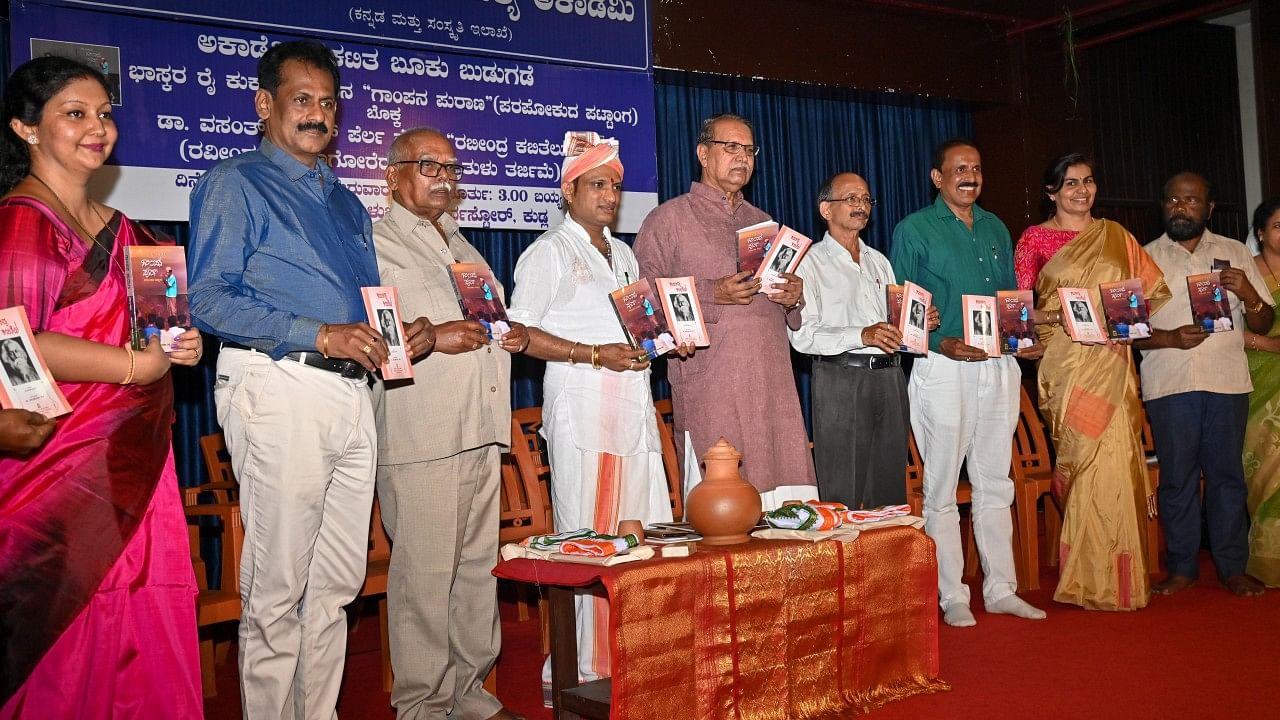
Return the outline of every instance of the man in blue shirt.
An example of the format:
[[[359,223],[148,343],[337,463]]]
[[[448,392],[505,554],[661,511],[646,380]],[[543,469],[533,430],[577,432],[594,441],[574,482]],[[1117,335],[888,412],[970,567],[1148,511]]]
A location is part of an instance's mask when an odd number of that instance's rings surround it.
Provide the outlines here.
[[[218,416],[239,482],[245,533],[240,582],[242,608],[239,641],[242,704],[245,718],[330,718],[334,713],[345,657],[346,623],[343,607],[354,598],[364,579],[376,456],[375,427],[367,375],[386,361],[387,349],[381,334],[368,324],[360,287],[379,285],[370,218],[354,194],[342,186],[319,156],[334,135],[339,72],[329,49],[312,40],[277,44],[259,60],[255,108],[265,127],[260,148],[219,163],[204,175],[192,193],[189,298],[194,325],[222,340],[214,392]],[[425,349],[426,321],[408,327],[404,337],[411,351]]]
[[[1010,508],[1015,492],[1009,473],[1013,432],[1018,418],[1020,369],[1009,355],[990,357],[982,350],[963,342],[962,294],[994,296],[998,290],[1016,289],[1010,234],[999,218],[975,205],[982,188],[981,157],[971,141],[956,139],[941,144],[934,154],[931,177],[939,195],[935,203],[904,218],[894,230],[891,260],[898,280],[908,280],[929,290],[940,314],[941,326],[929,336],[930,353],[914,362],[908,389],[911,424],[924,461],[924,527],[937,546],[940,604],[947,624],[959,627],[974,626],[968,588],[961,580],[963,561],[956,496],[961,463],[966,461],[972,492],[972,524],[984,567],[983,593],[987,612],[1039,619],[1046,615],[1017,597]],[[1033,359],[1043,353],[1041,344],[1017,352],[1017,356]]]

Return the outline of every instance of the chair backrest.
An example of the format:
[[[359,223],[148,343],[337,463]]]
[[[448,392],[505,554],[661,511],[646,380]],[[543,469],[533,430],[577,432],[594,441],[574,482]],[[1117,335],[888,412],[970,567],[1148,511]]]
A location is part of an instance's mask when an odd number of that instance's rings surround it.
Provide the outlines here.
[[[244,539],[244,530],[238,502],[226,503],[213,503],[189,506],[184,509],[187,518],[190,548],[200,589],[208,589],[204,563],[201,559],[202,528],[215,527],[201,521],[202,517],[217,517],[220,521],[219,527],[221,545],[220,564],[220,591],[238,592],[240,572],[240,562]]]
[[[368,560],[372,562],[380,560],[389,560],[391,553],[391,545],[383,524],[378,500],[375,494],[371,512],[371,523],[368,547]]]
[[[1142,427],[1142,442],[1144,454],[1149,457],[1156,455],[1156,451],[1153,434],[1147,414],[1145,410],[1145,405],[1142,405],[1140,412]]]
[[[908,432],[908,451],[905,480],[908,494],[915,492],[923,492],[923,464],[920,452],[913,432],[909,427]]]
[[[674,421],[673,404],[670,399],[662,399],[654,402],[665,470],[674,520],[681,521],[684,515],[683,498],[683,488],[681,480],[681,465],[674,440]]]
[[[234,483],[236,479],[232,468],[231,459],[226,447],[223,433],[219,432],[200,437],[200,445],[202,454],[210,482],[221,482]]]
[[[1046,474],[1053,471],[1049,453],[1049,444],[1043,422],[1023,385],[1020,389],[1020,412],[1013,438],[1013,449],[1011,472],[1015,479],[1024,477],[1029,474]]]
[[[550,468],[545,459],[544,442],[537,432],[542,424],[541,407],[516,409],[512,413],[512,433],[510,458],[515,473],[509,464],[505,470],[503,487],[506,503],[503,513],[510,516],[510,520],[504,517],[500,529],[500,538],[512,538],[500,541],[507,542],[529,536],[553,531],[554,525],[549,492]]]

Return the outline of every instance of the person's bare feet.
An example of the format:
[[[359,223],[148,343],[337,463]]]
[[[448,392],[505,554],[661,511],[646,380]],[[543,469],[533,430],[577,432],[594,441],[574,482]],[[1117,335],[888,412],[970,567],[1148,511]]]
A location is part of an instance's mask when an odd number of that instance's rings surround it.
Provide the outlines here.
[[[487,720],[525,720],[524,717],[514,713],[504,707]]]
[[[1151,589],[1154,593],[1162,595],[1171,595],[1187,589],[1195,585],[1196,579],[1180,575],[1170,574],[1166,579],[1153,585]]]
[[[1241,597],[1250,597],[1262,595],[1265,589],[1263,584],[1259,581],[1252,577],[1247,575],[1237,575],[1226,578],[1222,581],[1226,588],[1235,595]]]

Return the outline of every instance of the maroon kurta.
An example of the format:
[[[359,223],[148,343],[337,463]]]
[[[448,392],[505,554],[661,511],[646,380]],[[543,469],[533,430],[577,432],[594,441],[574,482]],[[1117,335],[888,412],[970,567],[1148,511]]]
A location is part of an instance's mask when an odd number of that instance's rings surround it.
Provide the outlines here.
[[[723,435],[743,454],[742,476],[762,493],[783,486],[817,485],[792,371],[786,323],[800,323],[799,311],[787,312],[760,294],[748,305],[714,305],[713,282],[737,271],[737,229],[771,219],[767,214],[743,200],[732,208],[723,192],[696,181],[688,193],[660,205],[644,221],[634,246],[642,275],[649,278],[691,276],[697,279],[697,289],[712,344],[685,360],[670,356],[668,376],[672,385],[676,434],[683,458],[684,431],[690,432],[699,459]]]

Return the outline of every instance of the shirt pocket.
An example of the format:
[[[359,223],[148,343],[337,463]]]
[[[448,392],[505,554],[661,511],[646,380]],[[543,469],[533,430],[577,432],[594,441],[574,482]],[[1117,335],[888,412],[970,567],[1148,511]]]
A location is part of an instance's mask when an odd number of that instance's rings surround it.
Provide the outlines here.
[[[397,288],[403,321],[410,322],[425,315],[433,324],[463,319],[448,269],[442,266],[433,267],[400,269],[392,272],[389,278],[390,284]]]

